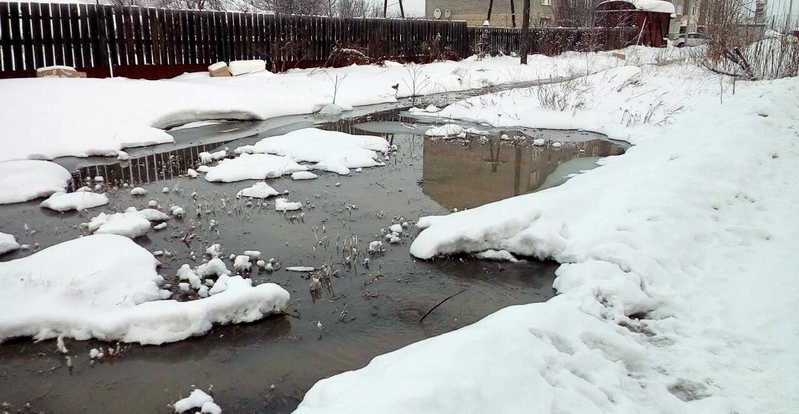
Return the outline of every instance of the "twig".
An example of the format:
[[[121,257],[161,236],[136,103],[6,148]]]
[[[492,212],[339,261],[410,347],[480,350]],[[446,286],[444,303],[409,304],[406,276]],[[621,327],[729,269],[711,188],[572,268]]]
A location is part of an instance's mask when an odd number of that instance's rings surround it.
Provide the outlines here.
[[[449,296],[441,301],[428,311],[419,321],[419,323],[423,323],[422,322],[431,312],[444,303],[450,299],[460,294],[465,292],[471,288],[469,287],[467,288],[462,290],[456,293]]]

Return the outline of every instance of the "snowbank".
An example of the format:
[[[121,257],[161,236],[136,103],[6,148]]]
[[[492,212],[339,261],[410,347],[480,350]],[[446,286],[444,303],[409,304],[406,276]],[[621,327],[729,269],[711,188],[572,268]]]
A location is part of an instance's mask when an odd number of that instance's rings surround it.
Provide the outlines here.
[[[268,178],[274,178],[294,173],[294,172],[308,170],[305,166],[300,165],[288,158],[284,157],[267,154],[245,154],[233,159],[224,159],[217,165],[209,168],[205,176],[206,180],[212,182],[232,182],[253,179],[262,180]]]
[[[378,153],[384,153],[388,151],[388,142],[382,137],[363,135],[354,135],[333,131],[328,131],[312,128],[306,128],[283,135],[265,138],[254,145],[243,146],[234,150],[238,154],[262,154],[266,153],[284,156],[298,162],[309,162],[316,163],[310,167],[345,175],[349,174],[351,168],[358,168],[382,165],[378,160]]]
[[[0,255],[21,248],[17,241],[13,235],[0,232]]]
[[[469,327],[375,358],[367,367],[318,382],[308,393],[296,413],[515,412],[641,413],[792,412],[797,405],[799,331],[792,315],[799,303],[799,259],[795,252],[799,239],[799,226],[792,209],[799,201],[799,187],[793,179],[799,158],[795,125],[799,124],[799,78],[757,83],[737,83],[734,96],[731,86],[720,100],[718,78],[697,72],[693,79],[683,78],[686,67],[645,68],[635,82],[587,97],[586,106],[600,119],[611,120],[617,104],[649,99],[643,106],[627,108],[642,111],[678,103],[685,107],[659,126],[645,121],[599,125],[637,142],[625,155],[603,160],[601,167],[571,179],[562,186],[441,217],[422,218],[417,224],[425,228],[411,246],[411,254],[426,259],[442,253],[505,250],[513,254],[555,259],[564,264],[558,269],[555,287],[560,295],[545,303],[506,308]],[[537,128],[550,119],[520,112],[516,123]],[[536,108],[538,97],[528,94],[527,106]],[[579,109],[566,115],[577,118],[586,114]],[[515,95],[517,105],[526,101]]]
[[[47,197],[54,193],[64,191],[71,177],[70,173],[64,167],[51,162],[35,160],[12,161],[0,162],[0,204],[6,204],[23,202],[42,197]],[[12,149],[4,146],[3,153]]]
[[[4,148],[0,160],[39,158],[50,159],[61,156],[116,155],[123,148],[170,142],[174,139],[162,129],[197,121],[226,119],[231,120],[266,119],[286,115],[315,113],[333,101],[331,79],[347,77],[336,93],[336,103],[343,108],[379,103],[396,102],[397,98],[434,93],[459,91],[507,83],[528,81],[581,74],[588,68],[599,70],[626,64],[609,53],[570,53],[559,57],[531,56],[529,66],[518,66],[518,59],[507,57],[487,58],[481,61],[471,58],[458,62],[440,62],[417,66],[350,66],[345,68],[296,70],[276,75],[265,72],[230,78],[211,78],[207,72],[187,74],[168,80],[153,81],[118,78],[112,79],[0,79],[0,126],[0,147]],[[634,53],[652,59],[654,55],[643,48],[628,48],[628,63]],[[35,122],[30,121],[30,114],[36,114]],[[412,82],[415,71],[417,82]]]
[[[108,197],[104,194],[93,193],[89,191],[78,191],[71,193],[55,193],[41,203],[41,207],[50,209],[61,212],[73,210],[81,210],[88,209],[108,204]]]
[[[11,338],[30,336],[37,340],[63,336],[83,340],[91,338],[148,344],[158,344],[177,341],[207,332],[213,324],[251,322],[283,309],[289,298],[289,293],[275,284],[264,284],[253,287],[251,280],[235,276],[227,279],[227,289],[209,298],[186,302],[163,300],[170,293],[159,288],[163,278],[156,273],[157,260],[146,250],[124,237],[113,235],[93,235],[58,244],[27,257],[0,263],[0,277],[6,297],[0,303],[0,341]]]

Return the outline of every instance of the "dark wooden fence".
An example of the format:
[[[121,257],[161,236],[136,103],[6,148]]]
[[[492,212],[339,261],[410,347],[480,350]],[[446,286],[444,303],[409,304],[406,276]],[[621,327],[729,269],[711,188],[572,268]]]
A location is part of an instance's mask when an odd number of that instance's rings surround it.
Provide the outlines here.
[[[595,51],[619,49],[635,43],[638,32],[637,28],[625,27],[615,27],[611,28],[601,27],[577,28],[531,28],[529,33],[530,45],[529,54],[557,55],[566,51]],[[470,49],[472,53],[478,53],[481,34],[484,30],[488,31],[486,49],[491,53],[503,53],[518,52],[521,28],[495,28],[469,27],[468,32]]]
[[[352,19],[213,11],[196,11],[83,4],[12,3],[0,2],[0,77],[34,76],[36,68],[57,65],[73,66],[93,76],[108,76],[111,68],[116,75],[144,78],[165,78],[189,71],[203,70],[214,62],[249,59],[264,59],[272,70],[283,70],[297,66],[308,67],[324,63],[336,47],[355,48],[374,59],[421,60],[432,57],[461,58],[474,52],[482,28],[468,28],[464,22],[432,20]],[[587,30],[579,29],[535,29],[531,35],[533,43],[532,53],[555,54],[564,50],[595,50],[626,46],[628,37],[624,29]],[[493,29],[489,29],[491,50],[513,51],[518,49],[519,29]]]
[[[467,28],[465,22],[385,19],[340,19],[315,16],[293,16],[234,12],[169,10],[165,9],[78,4],[0,3],[0,76],[31,75],[36,68],[55,65],[67,65],[91,72],[94,68],[107,72],[110,63],[118,74],[133,68],[173,66],[182,71],[190,67],[204,67],[215,62],[248,59],[265,59],[276,69],[292,67],[299,62],[317,63],[325,61],[336,46],[356,48],[372,58],[412,59],[429,54],[427,49],[433,45],[453,55],[464,56],[469,52],[465,42]]]

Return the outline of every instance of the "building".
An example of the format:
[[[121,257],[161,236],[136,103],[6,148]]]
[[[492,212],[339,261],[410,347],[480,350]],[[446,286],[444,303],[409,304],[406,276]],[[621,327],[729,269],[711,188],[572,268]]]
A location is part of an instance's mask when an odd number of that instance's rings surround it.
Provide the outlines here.
[[[466,21],[469,26],[480,26],[487,18],[490,0],[427,0],[425,8],[425,18],[434,19]],[[493,0],[491,7],[490,25],[502,27],[522,27],[523,0]],[[550,25],[554,23],[556,12],[555,8],[557,5],[552,3],[561,0],[530,0],[530,23],[531,27]]]
[[[619,27],[628,26],[638,28],[640,35],[637,43],[645,46],[664,47],[668,38],[671,21],[676,17],[674,4],[670,2],[661,0],[607,0],[599,4],[594,11],[595,16],[594,21],[595,26],[610,27]]]

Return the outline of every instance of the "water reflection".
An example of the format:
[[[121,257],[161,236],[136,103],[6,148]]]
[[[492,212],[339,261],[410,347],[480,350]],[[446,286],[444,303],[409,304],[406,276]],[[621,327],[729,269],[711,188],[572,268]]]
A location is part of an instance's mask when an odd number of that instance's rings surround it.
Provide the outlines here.
[[[598,158],[624,153],[624,148],[610,141],[598,139],[580,142],[549,142],[542,146],[535,146],[527,139],[521,142],[506,142],[495,137],[485,140],[458,141],[437,139],[425,139],[424,148],[423,187],[424,193],[446,208],[470,208],[518,195],[528,193],[562,183],[570,174],[594,167]],[[569,161],[584,158],[590,162],[573,163]]]

